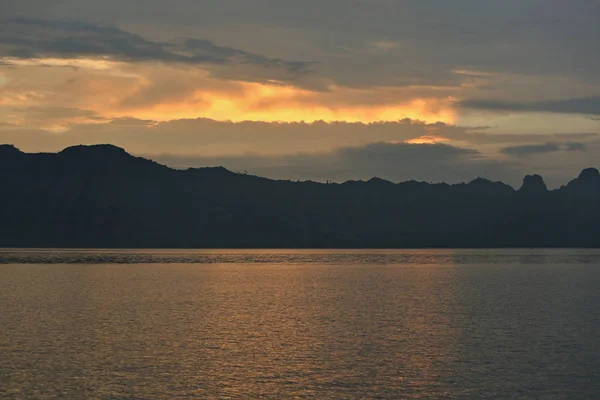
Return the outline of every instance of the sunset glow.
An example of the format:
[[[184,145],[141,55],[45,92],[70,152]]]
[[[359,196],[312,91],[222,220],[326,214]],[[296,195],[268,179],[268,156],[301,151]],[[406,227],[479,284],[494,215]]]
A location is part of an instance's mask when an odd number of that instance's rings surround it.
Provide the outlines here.
[[[221,165],[235,169],[250,169],[279,178],[327,180],[335,173],[337,180],[386,175],[389,179],[438,178],[437,171],[446,171],[445,180],[458,179],[456,165],[468,165],[460,179],[495,175],[499,180],[517,182],[524,173],[545,171],[555,183],[596,162],[600,144],[600,64],[594,32],[599,24],[585,1],[576,6],[557,3],[537,15],[535,23],[524,17],[522,1],[456,5],[440,0],[431,2],[354,1],[340,8],[343,1],[281,1],[178,0],[176,6],[162,0],[145,0],[143,7],[131,0],[78,0],[75,8],[72,1],[0,0],[0,143],[8,143],[28,151],[57,151],[74,144],[115,144],[136,155],[155,156],[179,166]],[[364,154],[363,161],[334,166],[358,153]],[[391,157],[377,169],[372,165],[384,155]],[[576,20],[578,29],[567,29]]]
[[[327,104],[327,96],[319,93],[311,93],[291,87],[280,88],[257,84],[245,84],[247,91],[241,96],[214,93],[196,92],[191,102],[166,104],[159,104],[146,109],[123,112],[115,109],[106,112],[112,116],[133,116],[146,119],[165,120],[203,117],[218,120],[242,121],[289,122],[339,121],[358,122],[394,121],[406,118],[432,123],[436,122],[453,123],[455,119],[455,112],[450,108],[438,108],[439,101],[435,99],[417,99],[404,103],[381,105],[351,105]]]
[[[450,140],[449,138],[432,135],[426,135],[417,138],[406,140],[405,143],[412,144],[434,144],[442,142],[446,142]]]
[[[39,107],[49,103],[64,102],[63,107],[73,107],[73,97],[68,93],[77,93],[77,105],[93,111],[103,118],[135,118],[163,121],[179,119],[208,118],[221,121],[309,122],[318,121],[372,122],[379,121],[395,121],[407,118],[431,123],[438,122],[453,124],[457,118],[451,99],[441,98],[408,98],[403,90],[390,88],[351,89],[332,85],[323,91],[309,90],[289,84],[265,82],[223,81],[212,76],[209,71],[199,69],[193,70],[156,65],[142,65],[135,68],[125,63],[101,59],[72,59],[66,60],[49,58],[32,60],[4,59],[10,66],[20,66],[20,71],[28,71],[33,80],[30,87],[17,76],[11,77],[8,68],[4,94],[0,94],[0,105],[15,107]],[[60,118],[41,128],[49,130],[61,129],[70,123],[95,122],[79,116],[72,119]],[[27,125],[27,116],[13,117],[10,122],[19,125]],[[55,84],[49,85],[45,79],[53,75]]]

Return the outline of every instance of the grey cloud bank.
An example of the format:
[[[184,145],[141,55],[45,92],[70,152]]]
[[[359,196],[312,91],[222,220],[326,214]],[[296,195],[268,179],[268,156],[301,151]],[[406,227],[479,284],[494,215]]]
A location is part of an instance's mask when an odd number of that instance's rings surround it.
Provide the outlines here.
[[[502,153],[512,156],[520,157],[524,157],[536,154],[550,153],[564,151],[585,151],[587,147],[586,143],[569,142],[565,143],[549,143],[533,145],[511,146],[500,149]]]
[[[400,73],[408,83],[413,76],[413,82],[457,80],[449,71],[458,68],[476,69],[536,75],[564,75],[597,79],[600,73],[600,55],[595,49],[600,32],[600,11],[595,0],[498,0],[484,1],[474,0],[362,1],[356,0],[302,1],[238,0],[176,1],[147,0],[142,4],[132,0],[107,0],[100,2],[89,0],[53,2],[34,0],[21,0],[0,4],[0,12],[4,15],[43,18],[88,20],[160,27],[174,31],[188,27],[221,35],[229,41],[240,43],[252,40],[256,49],[274,48],[285,58],[304,52],[313,55],[322,54],[319,60],[342,70],[342,82],[349,84],[367,80],[375,67],[390,81]],[[395,43],[384,56],[364,55],[365,46],[376,41]],[[395,70],[386,68],[382,61],[396,64]],[[355,73],[343,65],[352,60]],[[267,33],[279,31],[280,36]]]
[[[498,100],[466,100],[459,103],[460,106],[468,108],[497,111],[535,112],[573,113],[578,114],[600,115],[600,96],[593,96],[589,97],[565,99],[561,100],[533,102],[502,101]]]
[[[294,74],[307,72],[311,63],[271,58],[224,46],[219,46],[209,41],[189,38],[180,43],[165,43],[152,41],[112,26],[103,26],[85,22],[16,18],[0,20],[0,56],[24,59],[52,57],[62,58],[103,57],[127,61],[155,61],[190,64],[221,64],[234,63],[251,64],[269,68],[283,68]]]

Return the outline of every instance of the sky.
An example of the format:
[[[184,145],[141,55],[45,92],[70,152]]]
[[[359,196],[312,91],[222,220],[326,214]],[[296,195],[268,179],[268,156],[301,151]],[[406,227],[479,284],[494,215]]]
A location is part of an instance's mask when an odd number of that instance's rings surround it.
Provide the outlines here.
[[[524,174],[541,173],[550,187],[560,187],[586,167],[600,167],[600,8],[595,0],[260,0],[1,0],[0,5],[0,143],[12,144],[27,152],[58,151],[70,145],[108,143],[177,168],[223,165],[230,169],[275,178],[339,182],[376,176],[394,181],[462,182],[482,177],[519,186]]]

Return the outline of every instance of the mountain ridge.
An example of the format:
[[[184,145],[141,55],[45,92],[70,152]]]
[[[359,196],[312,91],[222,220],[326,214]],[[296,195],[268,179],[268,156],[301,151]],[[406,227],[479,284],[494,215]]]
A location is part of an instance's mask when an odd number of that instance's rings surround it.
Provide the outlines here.
[[[145,157],[131,155],[123,148],[110,144],[84,145],[78,145],[70,146],[56,153],[49,152],[27,153],[20,150],[15,146],[11,144],[0,144],[0,157],[7,154],[17,154],[22,156],[75,155],[79,161],[83,160],[82,156],[93,159],[97,159],[97,155],[106,156],[111,156],[115,159],[119,157],[146,161],[174,171],[183,171],[210,170],[239,175],[256,177],[273,181],[306,183],[310,182],[318,184],[328,185],[373,184],[390,184],[394,185],[411,184],[444,185],[448,186],[477,184],[488,182],[492,184],[501,184],[515,189],[511,186],[501,181],[493,181],[483,177],[478,177],[468,182],[463,182],[451,184],[445,183],[431,183],[423,181],[410,180],[399,182],[395,182],[377,177],[373,177],[366,180],[350,180],[342,182],[331,182],[325,183],[316,181],[308,180],[303,181],[282,179],[273,179],[244,173],[234,172],[222,166],[200,167],[191,167],[183,169],[172,168]],[[579,177],[591,171],[599,171],[595,168],[586,168],[581,173]],[[531,176],[542,178],[538,175],[529,175],[525,177]]]
[[[73,146],[56,153],[25,153],[11,145],[0,145],[0,178],[5,189],[0,204],[0,246],[5,247],[397,247],[600,247],[600,174],[596,168],[585,168],[579,176],[560,188],[549,191],[540,175],[527,175],[519,189],[483,178],[456,184],[409,181],[396,183],[375,177],[365,181],[347,181],[343,183],[279,180],[232,172],[222,167],[189,168],[185,170],[176,170],[147,159],[130,155],[124,149],[111,145]]]

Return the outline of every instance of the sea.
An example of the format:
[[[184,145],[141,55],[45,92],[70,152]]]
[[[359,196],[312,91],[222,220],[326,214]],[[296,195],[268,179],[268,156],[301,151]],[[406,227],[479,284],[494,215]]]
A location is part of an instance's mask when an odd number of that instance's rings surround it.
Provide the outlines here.
[[[499,399],[600,399],[600,250],[575,249],[385,250],[0,250],[0,399]]]

